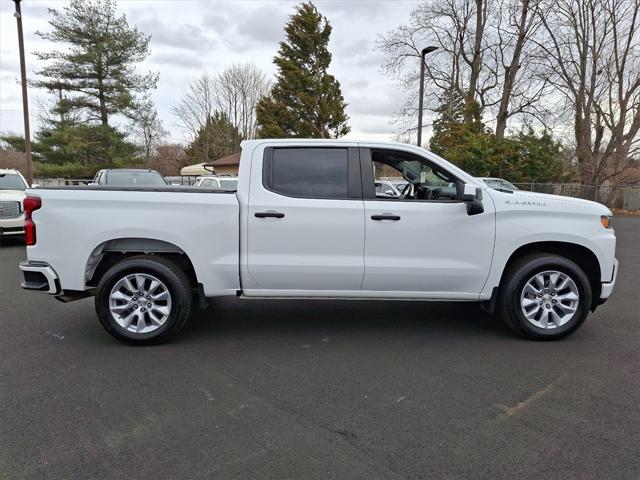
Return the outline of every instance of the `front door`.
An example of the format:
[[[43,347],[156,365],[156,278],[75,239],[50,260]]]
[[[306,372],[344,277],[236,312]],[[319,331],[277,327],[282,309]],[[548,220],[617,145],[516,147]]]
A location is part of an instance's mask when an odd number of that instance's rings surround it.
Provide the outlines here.
[[[444,168],[418,155],[400,150],[374,149],[362,149],[363,167],[363,186],[365,198],[365,273],[362,290],[400,292],[401,295],[434,298],[475,298],[482,289],[488,275],[492,259],[495,233],[495,217],[491,201],[484,201],[485,213],[469,216],[459,193],[461,182]],[[409,181],[400,197],[376,194],[374,184],[382,177]]]
[[[267,294],[258,290],[287,291],[288,295],[303,295],[310,292],[360,290],[364,271],[364,211],[359,174],[358,149],[354,147],[313,147],[287,148],[270,147],[255,153],[253,159],[247,230],[247,267],[255,288],[245,286],[248,295]],[[263,171],[261,176],[254,173]]]

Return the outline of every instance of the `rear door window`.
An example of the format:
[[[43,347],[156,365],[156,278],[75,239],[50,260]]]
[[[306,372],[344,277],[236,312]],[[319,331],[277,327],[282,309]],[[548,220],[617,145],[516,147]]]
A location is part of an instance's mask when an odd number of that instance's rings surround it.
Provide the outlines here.
[[[265,170],[265,186],[274,192],[293,197],[339,199],[349,197],[349,148],[273,148]]]

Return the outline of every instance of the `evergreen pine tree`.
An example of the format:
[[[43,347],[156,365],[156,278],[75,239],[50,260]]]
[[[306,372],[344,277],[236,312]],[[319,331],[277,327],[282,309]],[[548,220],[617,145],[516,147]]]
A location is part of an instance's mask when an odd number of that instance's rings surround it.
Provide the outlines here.
[[[305,2],[298,7],[296,13],[291,16],[285,28],[286,40],[281,42],[278,54],[274,59],[278,71],[272,92],[258,103],[256,110],[259,137],[287,137],[336,138],[344,135],[350,131],[345,110],[345,104],[338,81],[327,72],[331,59],[328,44],[332,28],[326,19],[311,2]]]
[[[156,85],[157,75],[152,73],[141,75],[135,72],[135,66],[148,56],[150,38],[129,25],[125,15],[116,15],[116,0],[71,0],[70,4],[61,10],[49,9],[51,32],[35,32],[43,39],[70,46],[67,50],[55,50],[48,52],[35,52],[40,60],[51,61],[37,73],[42,78],[34,82],[35,86],[47,89],[59,96],[59,101],[54,110],[62,119],[77,112],[82,112],[91,120],[96,120],[103,126],[109,126],[109,117],[113,114],[131,114],[136,108],[136,94],[145,92]]]
[[[240,149],[240,144],[242,137],[237,127],[232,124],[226,114],[216,111],[208,120],[205,126],[201,128],[196,137],[187,150],[187,155],[191,162],[211,162],[228,155],[238,152]]]

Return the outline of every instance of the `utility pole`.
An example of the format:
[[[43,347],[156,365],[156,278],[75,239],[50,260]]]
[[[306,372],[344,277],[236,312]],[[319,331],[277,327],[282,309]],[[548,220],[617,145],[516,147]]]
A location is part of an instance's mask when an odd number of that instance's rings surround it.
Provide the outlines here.
[[[430,53],[438,49],[438,47],[433,46],[429,46],[424,48],[421,52],[420,59],[421,59],[420,70],[419,98],[418,117],[417,140],[417,144],[420,148],[422,141],[422,128],[423,106],[424,84],[425,62],[425,56]]]
[[[33,184],[33,172],[31,147],[28,103],[26,69],[22,21],[21,8],[20,4],[21,0],[13,0],[15,4],[15,11],[14,15],[17,21],[19,49],[23,106],[24,128],[25,148],[27,179],[30,186]]]

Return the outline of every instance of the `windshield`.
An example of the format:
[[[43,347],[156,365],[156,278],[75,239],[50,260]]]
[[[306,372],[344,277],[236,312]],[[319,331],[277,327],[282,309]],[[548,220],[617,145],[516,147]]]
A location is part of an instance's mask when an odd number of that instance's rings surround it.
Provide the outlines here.
[[[238,181],[234,179],[231,179],[227,180],[219,180],[220,185],[222,189],[231,190],[236,190]]]
[[[507,181],[503,179],[497,179],[485,178],[481,180],[483,180],[490,188],[494,189],[511,190],[513,191],[518,190],[514,185]]]
[[[166,182],[159,173],[150,171],[108,171],[106,179],[106,185],[127,186],[167,186]]]
[[[416,160],[405,160],[399,163],[402,169],[403,177],[411,183],[439,187],[453,187],[453,182],[451,178],[442,172],[435,169],[430,165]]]
[[[0,173],[0,190],[18,190],[23,191],[26,189],[26,185],[20,176],[16,174],[6,174]]]

